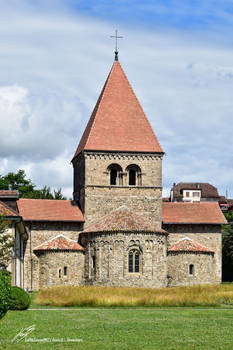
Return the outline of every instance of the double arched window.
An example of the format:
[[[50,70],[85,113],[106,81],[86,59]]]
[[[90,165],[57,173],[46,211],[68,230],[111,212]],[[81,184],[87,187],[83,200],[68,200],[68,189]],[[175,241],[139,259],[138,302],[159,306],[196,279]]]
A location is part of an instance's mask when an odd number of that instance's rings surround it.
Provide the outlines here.
[[[108,171],[110,175],[110,185],[122,185],[122,167],[117,164],[112,164],[108,167]]]
[[[140,271],[141,260],[140,251],[137,249],[132,249],[129,251],[128,258],[128,272],[131,273],[139,273]]]
[[[128,185],[131,186],[140,186],[141,184],[141,170],[139,166],[134,164],[127,166],[126,170],[128,174]]]

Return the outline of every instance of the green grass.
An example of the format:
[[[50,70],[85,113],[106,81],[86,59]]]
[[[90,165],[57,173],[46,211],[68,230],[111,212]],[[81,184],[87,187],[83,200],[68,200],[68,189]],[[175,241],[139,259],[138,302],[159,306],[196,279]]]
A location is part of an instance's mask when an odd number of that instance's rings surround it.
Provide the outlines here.
[[[210,309],[192,308],[67,308],[63,310],[51,308],[42,310],[10,311],[0,322],[0,349],[19,350],[23,349],[32,350],[62,349],[97,350],[193,350],[233,350],[233,310],[217,308]],[[27,328],[35,324],[35,330],[27,337],[37,339],[51,338],[59,339],[64,338],[63,342],[32,343],[28,342],[11,343],[11,339],[23,328]],[[83,339],[78,343],[71,343],[66,341],[66,337],[76,339]]]
[[[202,285],[187,287],[179,287],[158,289],[146,288],[131,288],[109,287],[80,286],[76,287],[68,286],[54,287],[42,290],[36,295],[36,302],[40,305],[58,306],[62,307],[66,306],[86,306],[109,307],[113,307],[124,306],[128,307],[143,306],[157,306],[162,307],[173,306],[201,306],[205,307],[227,305],[233,305],[233,284],[222,284],[220,285]]]

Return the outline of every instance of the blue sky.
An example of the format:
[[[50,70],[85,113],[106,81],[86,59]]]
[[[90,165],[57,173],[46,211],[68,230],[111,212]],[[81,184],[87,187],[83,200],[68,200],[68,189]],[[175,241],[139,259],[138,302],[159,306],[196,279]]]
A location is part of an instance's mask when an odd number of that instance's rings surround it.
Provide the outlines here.
[[[140,101],[165,152],[163,171],[164,195],[168,194],[173,182],[188,181],[209,182],[218,187],[222,195],[228,189],[229,196],[233,197],[232,115],[233,107],[232,93],[233,89],[233,1],[122,1],[24,0],[0,0],[0,118],[1,122],[0,173],[2,174],[22,168],[26,170],[28,176],[39,186],[61,187],[69,198],[72,194],[72,168],[70,162],[85,126],[113,62],[114,41],[110,37],[117,28],[124,37],[119,43],[120,61],[133,88]]]

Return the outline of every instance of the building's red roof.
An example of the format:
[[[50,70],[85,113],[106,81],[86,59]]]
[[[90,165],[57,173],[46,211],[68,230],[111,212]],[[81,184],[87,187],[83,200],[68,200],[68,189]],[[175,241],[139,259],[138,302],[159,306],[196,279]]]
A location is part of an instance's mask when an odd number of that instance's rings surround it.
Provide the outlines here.
[[[84,218],[81,211],[78,206],[74,204],[69,200],[58,200],[36,199],[24,199],[20,198],[17,202],[19,212],[25,221],[51,221],[84,222]]]
[[[1,201],[0,202],[0,215],[10,216],[10,217],[14,216],[15,217],[19,216],[19,214],[11,208]]]
[[[75,154],[74,158],[83,150],[113,151],[146,152],[163,152],[161,147],[145,114],[131,87],[123,70],[119,62],[115,61],[102,91],[85,130]]]
[[[68,238],[62,235],[60,235],[42,244],[34,249],[34,251],[51,250],[84,250],[84,248],[75,241]]]
[[[143,216],[130,211],[127,207],[123,206],[115,210],[108,215],[107,215],[88,227],[84,232],[100,232],[119,231],[123,231],[121,232],[128,231],[134,231],[144,232],[142,231],[157,232],[167,234],[167,232],[163,230],[156,224],[151,222]]]
[[[198,243],[191,240],[190,238],[186,237],[185,238],[170,246],[168,249],[169,252],[204,252],[209,253],[214,252],[214,251],[206,247],[201,245]]]
[[[19,193],[18,190],[0,190],[0,198],[2,197],[6,198],[4,197],[15,197],[13,198],[17,197],[17,198],[19,197]]]
[[[219,207],[218,202],[202,202],[196,203],[174,202],[162,202],[162,216],[164,224],[173,224],[171,223],[178,224],[226,224],[227,222]]]

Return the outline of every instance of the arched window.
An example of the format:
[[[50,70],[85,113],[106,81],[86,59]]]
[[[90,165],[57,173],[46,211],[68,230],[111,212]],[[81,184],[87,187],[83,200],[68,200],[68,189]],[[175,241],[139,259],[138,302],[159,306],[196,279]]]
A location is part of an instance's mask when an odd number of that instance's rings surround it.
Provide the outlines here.
[[[136,173],[135,169],[130,169],[129,172],[129,185],[136,185]]]
[[[61,270],[60,268],[58,272],[59,278],[61,278]]]
[[[117,185],[117,170],[114,168],[110,170],[110,185]]]
[[[141,171],[140,167],[134,164],[127,166],[126,170],[128,174],[128,185],[131,186],[140,186],[141,184]]]
[[[189,275],[194,275],[194,266],[195,265],[191,264],[189,266]]]
[[[108,169],[107,169],[110,175],[110,184],[111,186],[118,185],[122,185],[122,168],[117,164],[112,164],[110,165],[109,165]]]
[[[134,250],[130,250],[128,257],[128,272],[131,273],[139,273],[140,271],[140,254],[139,250],[135,249]]]

